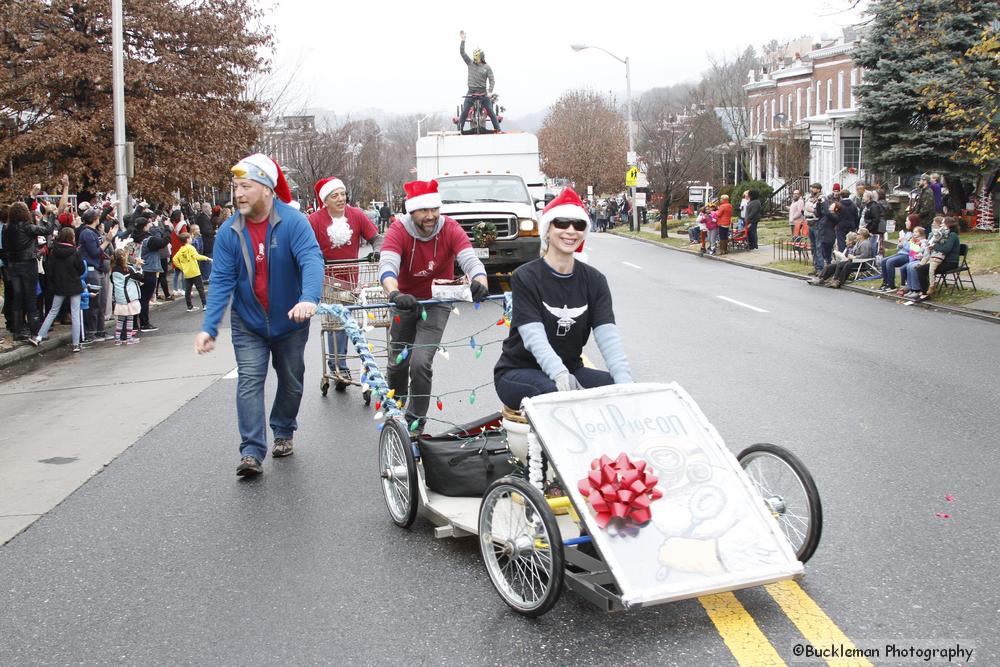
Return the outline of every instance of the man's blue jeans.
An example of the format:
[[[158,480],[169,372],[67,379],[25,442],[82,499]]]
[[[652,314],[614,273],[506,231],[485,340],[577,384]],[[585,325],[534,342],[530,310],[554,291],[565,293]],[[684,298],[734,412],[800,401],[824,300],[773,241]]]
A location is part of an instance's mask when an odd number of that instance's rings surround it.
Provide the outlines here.
[[[327,331],[323,332],[326,339],[326,350],[328,355],[327,362],[329,371],[334,373],[338,368],[342,371],[348,370],[347,357],[350,347],[346,333],[342,331],[333,332]],[[334,346],[334,336],[336,340],[336,348]],[[334,357],[335,349],[336,349],[336,358]]]
[[[251,456],[262,461],[267,453],[266,429],[264,413],[265,405],[265,382],[267,375],[269,358],[275,370],[278,382],[269,422],[275,438],[291,439],[297,427],[297,416],[303,392],[304,351],[309,334],[308,325],[278,339],[262,337],[248,328],[234,309],[231,314],[233,344],[238,367],[237,398],[237,418],[241,438],[240,451],[242,456]]]
[[[818,231],[816,228],[816,221],[810,221],[809,232],[809,240],[815,271],[821,271],[823,267],[823,259],[820,248],[820,236]]]

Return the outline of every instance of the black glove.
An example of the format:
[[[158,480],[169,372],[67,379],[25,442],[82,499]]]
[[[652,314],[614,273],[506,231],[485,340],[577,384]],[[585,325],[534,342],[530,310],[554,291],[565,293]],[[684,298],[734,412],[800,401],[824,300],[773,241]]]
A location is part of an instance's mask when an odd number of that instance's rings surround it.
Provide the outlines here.
[[[368,262],[378,262],[380,258],[380,252],[372,252],[367,255],[366,260]]]
[[[418,304],[418,300],[413,296],[408,294],[402,293],[398,290],[394,290],[389,295],[389,301],[393,303],[398,310],[412,310],[416,308]]]
[[[489,291],[488,287],[477,281],[473,280],[470,285],[473,301],[478,303],[487,299],[489,295]]]

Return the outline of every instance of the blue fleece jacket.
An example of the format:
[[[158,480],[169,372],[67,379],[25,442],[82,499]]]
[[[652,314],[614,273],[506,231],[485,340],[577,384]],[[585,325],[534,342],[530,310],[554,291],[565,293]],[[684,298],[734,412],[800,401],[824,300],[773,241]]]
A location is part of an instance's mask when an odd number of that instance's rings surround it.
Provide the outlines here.
[[[301,212],[275,198],[267,234],[268,290],[269,311],[265,312],[253,290],[255,267],[251,241],[245,218],[237,212],[218,229],[215,242],[211,285],[202,330],[214,337],[218,336],[218,325],[230,300],[234,310],[251,330],[264,337],[278,338],[310,325],[308,321],[297,325],[287,315],[297,302],[320,303],[325,264],[310,223]]]

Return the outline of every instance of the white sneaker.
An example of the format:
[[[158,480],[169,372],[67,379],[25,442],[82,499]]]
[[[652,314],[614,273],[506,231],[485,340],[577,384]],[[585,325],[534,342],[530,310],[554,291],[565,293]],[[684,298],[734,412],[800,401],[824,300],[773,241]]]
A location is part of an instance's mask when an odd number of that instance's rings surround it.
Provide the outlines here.
[[[187,312],[194,312],[199,310],[201,309],[197,306],[193,306],[189,308],[187,308]]]

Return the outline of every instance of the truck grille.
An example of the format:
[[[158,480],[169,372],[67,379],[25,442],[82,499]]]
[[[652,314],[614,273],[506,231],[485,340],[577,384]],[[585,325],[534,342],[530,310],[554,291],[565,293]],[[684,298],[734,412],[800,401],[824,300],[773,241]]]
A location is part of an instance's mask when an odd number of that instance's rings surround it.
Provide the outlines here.
[[[491,223],[496,227],[498,239],[510,239],[516,237],[518,230],[518,219],[514,216],[507,216],[492,214],[481,214],[467,213],[453,216],[466,233],[471,241],[474,237],[474,227],[481,222]]]

